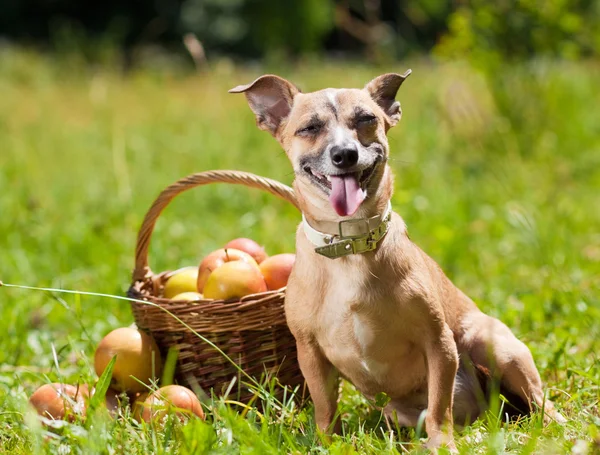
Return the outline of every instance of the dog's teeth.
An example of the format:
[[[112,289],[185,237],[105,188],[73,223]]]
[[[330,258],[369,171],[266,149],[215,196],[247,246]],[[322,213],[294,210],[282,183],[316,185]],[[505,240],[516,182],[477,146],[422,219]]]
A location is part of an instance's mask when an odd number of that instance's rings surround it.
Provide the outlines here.
[[[326,177],[327,181],[331,182],[331,178],[330,175],[327,175]]]

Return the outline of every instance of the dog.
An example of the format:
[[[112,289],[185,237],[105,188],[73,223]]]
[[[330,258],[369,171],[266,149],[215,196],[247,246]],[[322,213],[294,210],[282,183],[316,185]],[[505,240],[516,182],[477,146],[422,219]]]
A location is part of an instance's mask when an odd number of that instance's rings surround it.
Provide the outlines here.
[[[296,261],[286,290],[285,309],[288,325],[296,340],[299,364],[313,401],[317,426],[323,432],[340,431],[340,423],[336,416],[340,377],[347,379],[367,398],[372,399],[381,391],[391,399],[383,411],[401,426],[416,426],[424,410],[427,445],[434,450],[444,445],[454,452],[453,424],[471,423],[483,412],[493,379],[497,378],[501,391],[515,402],[518,413],[543,409],[547,419],[565,420],[545,398],[540,377],[529,350],[502,322],[481,312],[473,301],[451,283],[437,264],[409,239],[404,220],[390,208],[394,177],[388,163],[389,149],[387,131],[401,120],[402,110],[395,96],[411,71],[402,74],[390,73],[374,78],[361,89],[326,89],[305,94],[289,81],[274,75],[264,75],[249,84],[232,88],[230,93],[244,93],[259,128],[270,132],[285,151],[295,171],[294,190],[304,218],[296,233]]]

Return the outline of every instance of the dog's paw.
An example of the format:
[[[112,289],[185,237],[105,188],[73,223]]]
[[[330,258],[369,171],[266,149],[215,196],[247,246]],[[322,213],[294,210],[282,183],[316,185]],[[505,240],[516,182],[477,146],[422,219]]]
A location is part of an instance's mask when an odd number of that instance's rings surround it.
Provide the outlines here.
[[[335,419],[337,420],[331,423],[326,422],[322,422],[317,425],[317,434],[321,443],[326,446],[328,446],[333,442],[332,436],[342,434],[341,419]]]
[[[553,422],[556,422],[560,424],[563,424],[567,422],[567,419],[558,411],[552,407],[553,408],[545,409],[544,412],[544,424],[547,425]]]
[[[553,422],[556,422],[560,424],[563,424],[567,422],[567,420],[554,406],[553,402],[546,400],[544,404],[544,408],[543,410],[544,414],[543,418],[544,420],[544,424],[547,425]]]
[[[452,454],[456,454],[459,453],[452,436],[447,435],[442,433],[436,435],[429,438],[425,445],[425,446],[430,452],[434,454],[439,454],[438,449],[443,448]]]

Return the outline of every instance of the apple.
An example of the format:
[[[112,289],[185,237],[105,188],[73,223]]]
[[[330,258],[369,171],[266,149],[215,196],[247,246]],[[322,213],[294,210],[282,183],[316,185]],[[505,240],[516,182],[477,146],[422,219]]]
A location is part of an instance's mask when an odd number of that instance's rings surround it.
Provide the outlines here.
[[[204,299],[203,295],[197,292],[184,292],[173,297],[171,300],[176,301],[183,301],[192,302]]]
[[[161,388],[149,395],[143,403],[142,407],[141,416],[144,421],[149,422],[152,420],[162,420],[169,411],[173,411],[180,418],[194,415],[203,420],[206,418],[199,400],[192,391],[182,386],[176,385],[169,385]]]
[[[220,299],[224,300],[243,297],[248,295],[267,291],[267,286],[258,266],[241,261],[234,261],[225,263],[210,274],[204,288],[204,297],[212,299]]]
[[[198,267],[186,267],[174,272],[167,280],[164,286],[163,296],[170,299],[179,294],[186,292],[193,292],[197,291],[196,285],[198,278]]]
[[[57,383],[46,384],[37,389],[30,397],[29,402],[41,416],[55,420],[62,420],[66,417],[72,421],[77,414],[84,417],[86,413],[86,406],[87,390],[72,385]]]
[[[263,247],[253,240],[248,238],[238,238],[231,241],[225,245],[225,248],[233,248],[247,253],[251,255],[255,260],[259,264],[268,257]]]
[[[94,364],[96,373],[100,376],[105,369],[112,357],[116,355],[116,361],[112,372],[111,387],[117,391],[138,392],[146,389],[145,384],[149,385],[154,378],[160,376],[162,365],[159,349],[152,337],[137,329],[127,327],[114,330],[104,337],[98,346],[95,353]]]
[[[286,286],[294,264],[295,262],[295,254],[278,254],[280,255],[275,255],[268,258],[259,265],[260,269],[269,290],[276,290]]]
[[[252,256],[240,250],[233,248],[224,248],[215,251],[206,256],[201,263],[198,270],[197,287],[197,292],[203,292],[208,279],[212,272],[213,272],[226,263],[235,261],[239,261],[251,264],[257,267],[258,265]]]

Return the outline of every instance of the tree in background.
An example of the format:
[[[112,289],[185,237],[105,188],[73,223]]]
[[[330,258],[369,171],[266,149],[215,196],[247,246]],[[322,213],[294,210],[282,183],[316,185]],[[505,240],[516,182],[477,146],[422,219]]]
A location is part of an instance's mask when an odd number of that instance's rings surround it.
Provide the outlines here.
[[[467,0],[456,9],[447,17],[448,31],[442,38],[437,48],[438,56],[470,58],[475,63],[496,69],[500,63],[521,60],[536,56],[555,57],[571,59],[582,57],[597,56],[600,49],[600,2],[593,0],[498,0],[491,2],[484,0]]]
[[[194,33],[206,48],[237,55],[254,57],[274,53],[284,54],[291,57],[322,50],[324,37],[333,27],[333,19],[332,2],[320,0],[277,1],[269,0],[185,0],[182,4],[179,25],[182,31]]]

